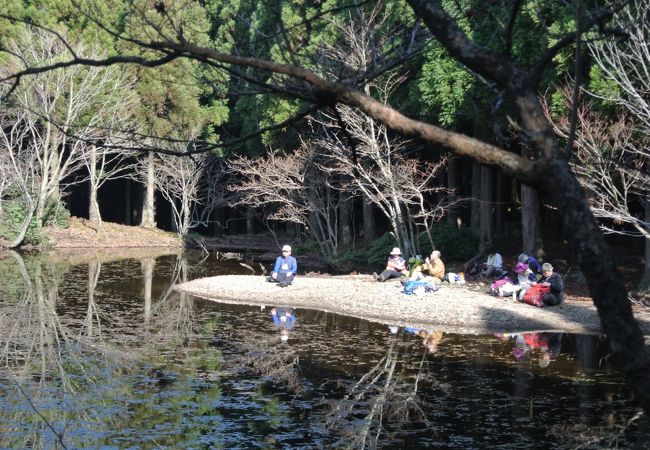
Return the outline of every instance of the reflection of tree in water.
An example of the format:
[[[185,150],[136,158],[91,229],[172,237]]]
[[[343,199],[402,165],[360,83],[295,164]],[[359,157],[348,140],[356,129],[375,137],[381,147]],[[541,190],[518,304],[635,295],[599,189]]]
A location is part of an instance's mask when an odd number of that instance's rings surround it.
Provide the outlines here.
[[[120,435],[120,430],[139,431],[133,436],[122,436],[123,441],[135,445],[150,438],[162,445],[175,446],[182,442],[201,442],[201,434],[215,432],[218,420],[210,406],[221,396],[221,386],[215,379],[202,381],[197,372],[217,372],[220,364],[220,353],[204,341],[177,352],[178,370],[165,368],[169,345],[191,341],[196,325],[191,299],[174,297],[168,290],[153,309],[151,328],[181,338],[174,340],[145,339],[152,337],[145,328],[134,330],[134,335],[117,340],[121,345],[108,344],[102,336],[107,324],[122,322],[108,303],[104,312],[96,293],[102,266],[97,258],[88,263],[87,304],[79,320],[69,313],[62,317],[57,310],[66,304],[59,305],[60,280],[68,268],[44,264],[43,258],[28,258],[26,262],[18,253],[11,253],[12,258],[0,259],[2,269],[12,261],[6,276],[10,273],[17,275],[0,288],[6,301],[0,302],[0,390],[4,398],[0,419],[0,448],[24,448],[79,447],[91,440],[98,444],[114,444],[111,437]],[[193,420],[185,420],[186,428],[168,417],[186,417],[194,414],[215,416],[190,426]],[[178,260],[171,284],[187,276],[187,265]],[[65,434],[68,429],[75,431],[73,436]]]
[[[78,394],[81,389],[79,378],[88,376],[88,365],[86,356],[96,351],[87,339],[75,335],[74,331],[60,320],[57,310],[59,282],[67,268],[55,265],[45,265],[38,259],[30,260],[29,268],[20,254],[10,252],[21,276],[11,282],[22,283],[22,294],[13,302],[3,303],[2,314],[0,318],[0,350],[3,376],[16,390],[6,392],[7,397],[14,395],[23,396],[28,408],[3,409],[4,423],[15,424],[4,436],[21,435],[34,447],[48,447],[48,443],[56,442],[65,447],[63,443],[66,415],[57,410],[66,400],[66,396]],[[8,437],[0,440],[3,445],[17,445]],[[81,413],[82,419],[89,420],[90,414]],[[53,391],[59,391],[59,396],[53,396]]]
[[[165,337],[174,336],[174,337],[190,339],[195,335],[194,328],[196,321],[194,314],[194,303],[187,294],[174,291],[174,285],[187,281],[190,268],[187,259],[182,255],[177,255],[172,273],[170,283],[151,310],[157,332]]]
[[[386,352],[379,362],[372,367],[355,383],[348,387],[343,398],[332,402],[332,408],[326,419],[326,428],[343,432],[349,448],[377,448],[379,444],[387,438],[395,438],[392,432],[406,430],[411,423],[420,422],[428,428],[434,426],[427,416],[433,411],[433,406],[420,395],[421,383],[427,383],[429,389],[438,385],[427,363],[427,350],[416,349],[420,356],[415,370],[410,370],[406,364],[412,356],[405,352],[405,344],[400,341],[398,336],[392,336]]]

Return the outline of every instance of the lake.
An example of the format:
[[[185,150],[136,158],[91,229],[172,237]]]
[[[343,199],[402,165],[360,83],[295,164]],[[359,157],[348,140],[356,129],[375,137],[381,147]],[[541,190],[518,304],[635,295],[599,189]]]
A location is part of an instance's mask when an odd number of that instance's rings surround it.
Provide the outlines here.
[[[494,335],[462,335],[381,324],[313,310],[221,304],[173,292],[172,285],[198,277],[251,272],[236,260],[223,260],[194,251],[179,255],[133,250],[109,253],[89,250],[75,255],[6,252],[0,259],[0,349],[0,448],[410,448],[644,448],[650,446],[648,420],[633,401],[604,339],[598,336],[561,333],[501,333]]]

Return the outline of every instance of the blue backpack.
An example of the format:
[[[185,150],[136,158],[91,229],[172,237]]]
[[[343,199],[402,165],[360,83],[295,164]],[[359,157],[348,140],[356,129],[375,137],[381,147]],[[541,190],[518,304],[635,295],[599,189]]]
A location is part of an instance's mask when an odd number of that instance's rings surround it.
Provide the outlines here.
[[[427,281],[421,281],[414,280],[410,281],[407,281],[404,286],[402,293],[409,295],[413,295],[415,290],[419,287],[424,287],[425,292],[436,292],[439,288],[437,284],[431,283]]]

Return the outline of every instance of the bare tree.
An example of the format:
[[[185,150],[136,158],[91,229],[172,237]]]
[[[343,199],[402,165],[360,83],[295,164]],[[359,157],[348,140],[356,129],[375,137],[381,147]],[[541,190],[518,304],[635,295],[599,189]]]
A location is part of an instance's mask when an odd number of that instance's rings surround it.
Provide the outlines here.
[[[628,114],[622,112],[612,119],[605,118],[593,111],[593,107],[587,103],[577,107],[577,123],[571,167],[587,192],[592,211],[596,217],[602,219],[601,228],[606,232],[650,239],[650,221],[633,211],[633,201],[638,200],[644,201],[646,195],[650,190],[650,175],[643,170],[650,153],[647,152],[650,135],[639,133],[635,124]],[[570,129],[570,122],[568,117],[560,117],[554,121],[554,128],[559,136],[567,139]],[[621,224],[628,224],[632,227],[625,227]]]
[[[442,199],[437,205],[430,206],[430,201],[434,194],[447,190],[443,187],[437,186],[438,175],[447,162],[444,158],[436,163],[405,157],[405,148],[409,143],[398,137],[392,137],[387,127],[375,121],[356,109],[345,106],[338,106],[336,113],[341,119],[331,115],[323,114],[324,119],[319,121],[324,130],[330,130],[324,138],[315,140],[314,144],[321,148],[325,159],[331,159],[335,162],[332,166],[321,165],[322,169],[342,176],[350,182],[341,188],[355,192],[359,192],[382,212],[389,221],[394,235],[399,245],[406,254],[413,255],[419,253],[418,238],[418,231],[429,231],[430,225],[443,217],[447,206]],[[390,78],[383,84],[374,86],[380,93],[380,98],[385,101],[396,85],[403,81],[398,77]],[[353,141],[355,155],[352,155],[349,146],[349,138]]]
[[[200,154],[190,157],[177,156],[172,154],[151,154],[144,162],[148,169],[150,158],[154,160],[155,174],[154,179],[156,188],[171,205],[172,213],[178,235],[185,236],[192,229],[210,222],[213,209],[228,202],[228,196],[224,188],[228,178],[223,162],[219,158],[209,154]],[[173,148],[177,151],[184,151],[184,148]]]
[[[88,181],[90,186],[89,205],[89,217],[90,221],[100,224],[102,220],[97,196],[99,190],[107,181],[123,178],[129,178],[135,166],[135,153],[128,150],[131,142],[128,137],[135,127],[133,112],[136,102],[136,98],[133,94],[133,81],[124,71],[110,70],[119,68],[113,67],[105,70],[100,80],[104,84],[95,87],[104,88],[104,95],[94,109],[95,113],[93,117],[96,126],[88,128],[84,139],[90,142],[82,149],[82,161],[87,171],[87,178],[82,178],[77,182]]]
[[[616,186],[605,186],[606,180],[598,187],[596,196],[600,197],[600,206],[595,215],[612,214],[614,219],[631,224],[645,239],[645,276],[641,286],[642,290],[650,290],[650,200],[649,177],[647,172],[650,155],[650,67],[650,0],[631,0],[627,6],[615,15],[614,23],[626,35],[625,39],[598,40],[590,43],[589,49],[598,66],[604,74],[604,78],[616,86],[609,94],[591,94],[600,97],[605,95],[607,100],[615,102],[628,112],[624,124],[614,124],[615,129],[623,133],[621,145],[611,157],[621,163],[615,169],[622,172]],[[628,196],[633,193],[636,198],[640,202],[644,210],[643,214],[630,214]],[[595,164],[602,164],[603,154],[599,155],[592,149]],[[634,132],[617,128],[622,125],[628,125]],[[611,179],[612,173],[605,173],[605,180]]]
[[[15,232],[14,238],[7,242],[0,241],[0,246],[12,248],[19,246],[23,241],[30,225],[36,209],[38,189],[40,185],[40,174],[38,160],[38,153],[34,143],[30,138],[29,128],[24,126],[29,112],[23,111],[22,116],[2,110],[0,114],[0,159],[4,177],[3,182],[6,187],[11,186],[13,193],[12,202],[22,208],[24,215],[22,224]],[[4,216],[0,215],[0,220],[4,220]]]
[[[15,122],[17,128],[27,132],[22,134],[22,145],[26,144],[34,155],[32,159],[38,186],[31,192],[34,197],[33,213],[38,223],[42,223],[48,201],[60,199],[60,190],[65,188],[64,181],[69,184],[82,182],[85,178],[73,176],[86,164],[93,194],[106,178],[107,173],[114,170],[114,165],[109,168],[108,162],[114,159],[111,151],[99,150],[88,142],[102,140],[108,143],[116,138],[116,133],[111,126],[121,128],[128,114],[125,110],[133,104],[128,94],[130,83],[120,68],[80,67],[71,70],[50,72],[31,77],[13,91],[9,99],[10,105],[5,114],[7,120]],[[53,35],[37,29],[27,29],[20,39],[11,44],[12,51],[22,65],[49,63],[58,60],[71,49]],[[102,57],[99,53],[77,46],[75,53],[90,58]],[[96,205],[90,210],[93,217],[98,213]],[[22,151],[14,148],[9,151]],[[96,194],[90,200],[96,200]]]
[[[317,163],[318,156],[312,147],[303,145],[290,155],[271,151],[264,158],[254,159],[239,157],[230,160],[230,168],[241,176],[242,182],[231,186],[232,190],[240,195],[232,201],[232,205],[245,205],[265,211],[266,219],[300,224],[309,227],[311,233],[325,255],[335,255],[338,251],[338,204],[340,199],[331,188],[333,178],[323,171],[323,163]]]
[[[332,79],[348,76],[352,78],[362,78],[359,74],[366,74],[374,70],[381,73],[378,67],[388,63],[381,49],[392,47],[404,30],[402,24],[392,23],[386,1],[378,1],[367,8],[359,8],[349,13],[346,20],[338,21],[333,19],[328,21],[341,38],[333,43],[326,41],[321,44],[324,57],[323,68]],[[397,240],[404,249],[414,255],[415,246],[410,245],[413,240],[406,231],[408,225],[403,219],[403,215],[407,211],[401,211],[393,205],[386,207],[385,202],[380,209],[389,220]],[[363,199],[362,208],[364,223],[364,237],[368,240],[375,238],[374,207],[378,205],[377,196],[369,197],[369,190],[354,188],[346,194],[361,195]],[[366,140],[382,141],[382,134],[387,128],[378,129],[378,123],[358,110],[354,113],[348,113],[354,116],[356,126],[362,128]],[[405,58],[420,51],[428,40],[427,34],[417,27],[411,31],[409,45],[403,50]],[[386,87],[393,88],[397,82],[402,80],[364,81],[359,83],[359,87],[365,94],[370,96],[372,91],[377,88],[385,94]],[[343,150],[352,144],[344,137],[346,133],[339,129],[339,135],[333,137],[338,142],[331,145],[341,145]],[[329,117],[324,120],[334,133],[341,123]],[[359,164],[373,166],[372,159],[360,158]],[[329,134],[325,133],[326,139],[333,138]],[[363,167],[368,171],[372,171],[372,167]],[[352,183],[358,185],[358,178]],[[382,95],[382,102],[387,99]],[[366,120],[365,124],[359,122]]]

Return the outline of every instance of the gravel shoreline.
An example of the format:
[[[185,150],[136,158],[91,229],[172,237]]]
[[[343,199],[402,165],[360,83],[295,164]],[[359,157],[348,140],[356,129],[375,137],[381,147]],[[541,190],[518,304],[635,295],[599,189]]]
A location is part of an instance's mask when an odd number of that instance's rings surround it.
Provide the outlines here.
[[[226,275],[199,279],[177,285],[174,289],[194,296],[219,302],[249,305],[284,306],[325,311],[392,325],[432,328],[447,332],[471,334],[552,330],[579,333],[600,333],[600,323],[594,304],[587,302],[572,302],[570,298],[561,307],[537,308],[508,299],[494,297],[463,286],[443,284],[439,291],[421,296],[401,294],[401,286],[396,280],[378,284],[368,275],[317,277],[299,276],[290,287],[282,288],[266,282],[264,277],[257,275]],[[638,309],[634,314],[645,336],[650,335],[650,312]]]

